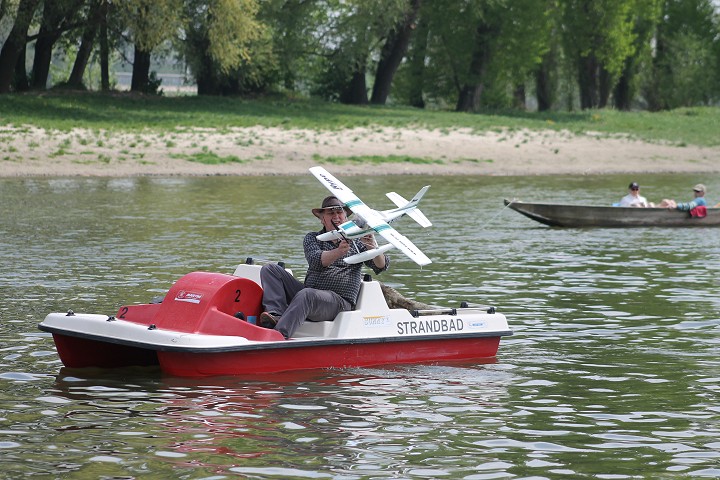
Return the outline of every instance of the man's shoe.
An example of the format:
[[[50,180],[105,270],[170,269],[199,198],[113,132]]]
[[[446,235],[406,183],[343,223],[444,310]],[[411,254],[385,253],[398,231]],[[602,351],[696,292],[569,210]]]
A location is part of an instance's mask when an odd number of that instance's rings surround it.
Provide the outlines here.
[[[270,329],[274,329],[280,317],[267,312],[263,312],[260,316],[258,321],[258,325],[264,328]]]

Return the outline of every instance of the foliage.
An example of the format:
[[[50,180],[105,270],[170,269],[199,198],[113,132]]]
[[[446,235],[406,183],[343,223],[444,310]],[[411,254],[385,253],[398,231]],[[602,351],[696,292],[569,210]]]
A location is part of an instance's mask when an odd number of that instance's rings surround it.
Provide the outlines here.
[[[506,96],[507,87],[524,81],[537,64],[548,47],[549,33],[551,25],[546,1],[540,0],[472,0],[467,2],[442,1],[424,3],[420,13],[429,24],[427,44],[426,67],[423,76],[424,93],[431,104],[449,105],[454,104],[463,85],[481,82],[485,88],[483,104],[488,105],[509,105],[509,100],[503,101]],[[480,77],[469,68],[477,51],[479,41],[487,52],[488,61]],[[400,72],[400,99],[411,87],[412,79],[408,78],[411,73],[407,64]],[[476,36],[482,25],[486,33],[481,37]]]
[[[586,57],[593,55],[599,60],[605,70],[614,76],[618,76],[622,69],[624,59],[634,52],[633,42],[635,38],[631,13],[634,2],[626,0],[560,0],[563,7],[563,24],[566,30],[565,41],[566,50],[574,58]]]
[[[207,53],[216,63],[221,72],[227,73],[233,68],[238,67],[242,61],[250,60],[247,45],[261,36],[262,27],[255,19],[259,6],[255,0],[216,0],[209,3],[207,15],[205,19],[205,26],[209,43]]]
[[[686,105],[712,104],[720,98],[720,22],[714,0],[423,0],[416,19],[417,0],[103,0],[59,0],[52,2],[36,0],[24,3],[34,20],[27,36],[21,21],[16,22],[19,40],[0,56],[4,90],[10,90],[7,71],[22,79],[26,72],[16,60],[25,39],[29,41],[28,60],[35,53],[32,42],[44,13],[52,7],[67,14],[54,30],[45,21],[49,35],[61,35],[56,43],[45,42],[38,59],[47,59],[48,50],[68,64],[53,67],[55,85],[63,82],[78,50],[83,32],[103,29],[110,50],[101,57],[110,60],[139,48],[143,61],[132,66],[147,83],[149,52],[157,62],[161,48],[171,44],[178,61],[189,68],[202,93],[251,96],[281,91],[291,95],[316,95],[329,100],[367,98],[368,84],[372,86],[384,45],[391,45],[398,24],[410,25],[410,48],[396,75],[381,75],[384,96],[389,90],[391,103],[444,108],[463,105],[486,109],[523,106],[519,99],[532,83],[542,95],[545,108],[556,108],[559,101],[567,108],[573,108],[578,91],[583,108],[613,104],[622,109],[644,105],[653,110]],[[0,0],[0,39],[12,28],[19,0]],[[109,10],[100,17],[88,14],[101,4]],[[77,57],[98,59],[99,42],[96,37],[95,54]],[[461,103],[464,95],[473,97]]]
[[[339,99],[355,74],[365,75],[367,71],[373,71],[379,56],[381,42],[408,8],[407,0],[326,0],[326,9],[315,16],[315,43],[309,47],[315,52],[315,62],[313,70],[317,73],[310,81],[310,91],[314,94],[326,99],[335,100]]]
[[[267,62],[262,53],[271,58],[266,49],[257,47],[268,43],[265,26],[257,19],[259,8],[257,0],[213,0],[209,2],[200,0],[188,0],[185,5],[186,25],[181,47],[190,68],[200,85],[208,85],[219,90],[238,90],[244,76],[257,84],[260,70],[251,68]],[[243,75],[243,65],[247,73]]]
[[[644,92],[652,110],[698,105],[708,105],[720,99],[720,54],[720,20],[711,0],[664,0],[661,19],[658,28],[656,51],[652,62],[648,62],[645,69]]]
[[[151,51],[165,40],[172,37],[177,31],[181,24],[182,0],[125,0],[114,3],[116,11],[122,22],[126,26],[134,44],[144,51]]]

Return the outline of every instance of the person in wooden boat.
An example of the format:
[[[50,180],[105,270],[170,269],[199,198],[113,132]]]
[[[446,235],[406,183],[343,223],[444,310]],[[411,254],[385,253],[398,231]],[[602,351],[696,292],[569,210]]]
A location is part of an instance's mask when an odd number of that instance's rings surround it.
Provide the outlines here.
[[[704,184],[696,184],[693,188],[694,197],[692,201],[679,203],[672,199],[664,199],[658,206],[663,208],[674,209],[691,212],[698,207],[707,208],[707,203],[704,197],[706,193],[706,188]]]
[[[629,193],[620,200],[619,207],[639,207],[643,208],[654,207],[654,204],[648,202],[646,198],[640,195],[639,192],[640,188],[638,182],[631,182],[628,187]]]
[[[333,196],[329,196],[324,199],[320,208],[312,209],[312,213],[321,221],[322,231],[307,233],[304,238],[303,245],[308,267],[304,283],[299,281],[283,267],[276,264],[267,264],[262,267],[260,277],[263,290],[263,306],[265,310],[259,317],[258,324],[266,328],[273,328],[283,334],[286,339],[292,336],[296,329],[307,320],[316,321],[331,321],[342,311],[351,310],[356,303],[362,279],[362,263],[346,264],[343,259],[353,254],[377,248],[377,244],[372,234],[357,239],[328,241],[321,241],[316,238],[320,234],[336,229],[346,221],[351,212],[340,200]],[[391,260],[386,254],[382,253],[364,263],[377,274],[388,269]]]

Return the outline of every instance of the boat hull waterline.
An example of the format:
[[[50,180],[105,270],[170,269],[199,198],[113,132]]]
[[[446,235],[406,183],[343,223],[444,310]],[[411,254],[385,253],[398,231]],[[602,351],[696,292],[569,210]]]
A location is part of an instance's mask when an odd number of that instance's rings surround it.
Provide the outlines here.
[[[38,325],[41,330],[52,333],[61,362],[68,368],[115,368],[156,365],[166,374],[189,377],[255,374],[323,368],[367,367],[388,364],[405,364],[495,358],[502,336],[511,335],[506,318],[492,308],[454,308],[414,312],[388,308],[378,281],[364,281],[355,310],[340,313],[333,322],[305,322],[288,341],[279,332],[259,327],[253,323],[261,311],[262,290],[259,285],[259,265],[240,265],[233,275],[203,272],[193,272],[179,279],[172,287],[161,303],[126,306],[121,307],[115,316],[74,313],[51,313]]]
[[[546,225],[557,227],[605,227],[609,228],[630,227],[716,227],[720,226],[720,208],[708,208],[706,216],[701,218],[693,217],[686,211],[663,208],[645,208],[577,205],[542,203],[530,203],[504,199],[504,205],[531,219]]]

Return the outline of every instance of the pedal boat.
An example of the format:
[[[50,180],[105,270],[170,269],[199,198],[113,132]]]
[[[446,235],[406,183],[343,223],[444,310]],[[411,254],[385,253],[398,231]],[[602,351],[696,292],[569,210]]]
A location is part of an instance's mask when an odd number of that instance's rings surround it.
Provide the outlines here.
[[[78,313],[50,313],[39,325],[39,329],[52,334],[61,362],[68,368],[116,368],[158,365],[164,374],[188,377],[258,374],[307,369],[358,367],[382,365],[489,359],[496,356],[501,336],[512,335],[505,317],[492,307],[468,307],[413,311],[389,308],[378,282],[365,276],[355,310],[340,313],[332,322],[306,321],[288,341],[277,331],[256,326],[255,322],[262,311],[259,273],[261,266],[249,263],[239,265],[233,275],[194,271],[177,280],[161,302],[122,306],[114,316]]]

